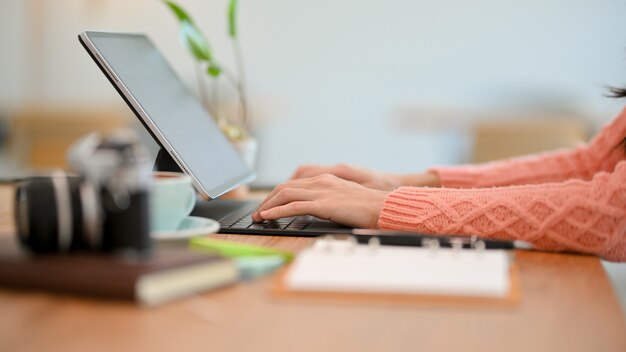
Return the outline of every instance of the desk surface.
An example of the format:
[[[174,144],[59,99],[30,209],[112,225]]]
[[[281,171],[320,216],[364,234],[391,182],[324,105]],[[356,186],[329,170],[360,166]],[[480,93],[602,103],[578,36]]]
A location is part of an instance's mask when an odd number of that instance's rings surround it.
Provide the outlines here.
[[[502,351],[626,351],[626,325],[611,286],[599,260],[595,257],[518,251],[516,258],[520,271],[522,300],[514,309],[442,308],[426,308],[404,307],[392,304],[371,306],[357,305],[287,303],[272,300],[268,292],[272,277],[252,282],[248,282],[155,308],[142,308],[126,303],[42,293],[0,289],[0,351],[78,350],[82,351],[115,350],[293,351],[446,351]],[[310,244],[311,239],[305,238],[218,235],[217,237],[298,251]],[[13,235],[11,188],[0,186],[0,235]]]

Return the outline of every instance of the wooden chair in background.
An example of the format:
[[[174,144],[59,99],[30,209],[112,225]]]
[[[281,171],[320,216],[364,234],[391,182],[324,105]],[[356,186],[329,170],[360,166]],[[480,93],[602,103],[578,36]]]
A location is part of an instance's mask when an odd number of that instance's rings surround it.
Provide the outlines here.
[[[66,153],[68,148],[79,138],[88,133],[96,131],[107,133],[119,128],[124,128],[130,125],[129,119],[123,110],[109,107],[95,108],[55,108],[31,107],[18,110],[13,114],[8,145],[11,157],[20,162],[24,168],[32,170],[48,170],[54,168],[60,168],[67,169]]]
[[[554,118],[533,118],[529,119],[479,120],[474,122],[472,126],[473,144],[471,162],[478,163],[541,152],[561,148],[569,148],[587,140],[588,136],[588,125],[580,119]]]

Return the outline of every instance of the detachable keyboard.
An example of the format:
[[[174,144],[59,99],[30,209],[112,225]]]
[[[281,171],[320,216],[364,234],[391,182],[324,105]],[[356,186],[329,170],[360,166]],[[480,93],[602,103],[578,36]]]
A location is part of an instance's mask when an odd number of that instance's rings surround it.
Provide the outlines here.
[[[283,218],[276,220],[268,220],[261,222],[254,222],[251,217],[252,212],[251,212],[241,217],[237,217],[233,218],[227,217],[220,220],[220,223],[223,228],[238,229],[266,229],[289,230],[303,230],[314,222],[315,218],[308,216],[302,216]]]
[[[195,216],[200,216],[217,219],[221,225],[220,233],[231,234],[278,235],[289,236],[315,236],[332,233],[350,233],[352,229],[329,221],[323,220],[310,216],[298,216],[256,223],[252,220],[251,215],[259,206],[258,202],[227,200],[214,200],[209,202],[201,201],[198,202],[192,214]]]

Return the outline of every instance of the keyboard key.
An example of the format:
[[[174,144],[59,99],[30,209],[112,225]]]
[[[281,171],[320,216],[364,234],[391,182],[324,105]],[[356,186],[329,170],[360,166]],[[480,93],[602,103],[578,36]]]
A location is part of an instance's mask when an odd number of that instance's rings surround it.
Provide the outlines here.
[[[309,224],[309,222],[303,222],[295,221],[293,222],[284,229],[291,230],[300,230],[306,228]]]
[[[240,219],[234,218],[223,218],[225,219],[221,219],[220,222],[225,223],[234,223],[238,221]]]
[[[293,220],[281,219],[276,220],[272,221],[278,224],[286,226],[290,224]]]
[[[224,221],[226,220],[221,220],[220,223],[221,226],[226,227],[231,227],[236,221],[237,220],[232,220]]]
[[[246,228],[253,229],[265,229],[268,225],[268,223],[267,223],[261,222],[263,223],[253,223]]]
[[[310,223],[310,221],[296,220],[294,220],[290,225],[300,226],[304,226]]]
[[[246,218],[242,219],[238,221],[237,220],[237,224],[241,225],[245,225],[247,226],[253,223],[254,221],[251,219],[244,219]]]
[[[286,226],[283,224],[282,225],[276,222],[271,222],[266,225],[268,226],[264,228],[267,229],[282,229]]]

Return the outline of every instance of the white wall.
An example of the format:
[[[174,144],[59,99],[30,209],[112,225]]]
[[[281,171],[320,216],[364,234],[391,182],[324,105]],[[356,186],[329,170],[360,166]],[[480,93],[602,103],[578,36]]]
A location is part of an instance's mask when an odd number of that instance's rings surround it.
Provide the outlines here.
[[[0,109],[6,109],[11,107],[23,100],[25,92],[24,85],[24,74],[25,69],[23,64],[24,50],[23,40],[25,31],[23,8],[22,0],[4,0],[0,5]]]
[[[449,107],[479,111],[496,106],[562,105],[609,120],[621,105],[602,97],[603,85],[626,83],[626,3],[622,0],[575,1],[569,0],[510,0],[506,1],[474,0],[415,1],[409,0],[332,0],[303,1],[275,0],[257,1],[241,0],[241,34],[249,72],[250,95],[257,110],[257,133],[261,141],[258,183],[271,184],[286,178],[296,165],[305,162],[331,163],[345,161],[396,171],[420,170],[434,163],[458,162],[463,140],[458,130],[402,130],[397,124],[398,108]],[[3,0],[0,5],[1,75],[0,104],[6,106],[32,101],[59,104],[123,104],[78,44],[75,36],[84,29],[99,29],[148,32],[188,83],[195,87],[192,63],[178,42],[175,20],[157,0]],[[190,10],[209,36],[218,55],[227,63],[232,58],[225,35],[225,1],[179,0]],[[41,9],[41,34],[24,31],[36,20],[32,8]],[[42,46],[22,44],[39,36],[43,39]],[[429,115],[416,113],[414,118],[427,120]],[[31,82],[30,89],[23,82]]]

